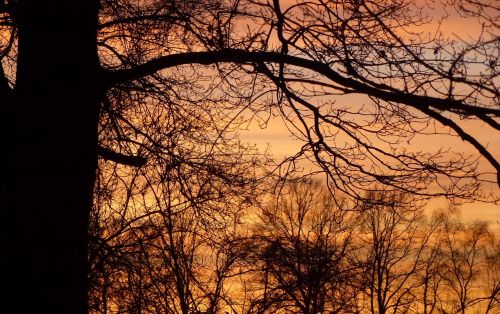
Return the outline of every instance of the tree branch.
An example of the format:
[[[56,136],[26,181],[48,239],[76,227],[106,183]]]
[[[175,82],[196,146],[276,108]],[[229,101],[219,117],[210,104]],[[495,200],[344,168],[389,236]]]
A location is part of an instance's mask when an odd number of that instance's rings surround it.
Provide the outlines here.
[[[295,56],[283,54],[279,52],[255,52],[238,49],[222,49],[218,51],[192,52],[182,53],[159,57],[150,61],[132,68],[107,72],[105,80],[110,85],[117,84],[151,75],[161,70],[178,66],[192,64],[201,64],[206,65],[220,63],[236,63],[240,64],[251,63],[284,63],[313,71],[322,75],[342,86],[350,88],[353,92],[373,96],[382,100],[405,104],[414,107],[431,106],[443,111],[449,111],[471,116],[492,115],[500,118],[500,110],[496,109],[469,105],[457,100],[410,94],[389,86],[373,83],[376,87],[342,75],[330,68],[328,64],[317,61]]]
[[[171,23],[178,22],[182,19],[182,17],[170,13],[166,14],[151,14],[147,15],[133,16],[105,22],[101,23],[98,27],[98,29],[102,29],[119,25],[124,24],[131,24],[144,22],[148,21],[161,22],[167,22]]]
[[[497,173],[497,183],[500,188],[500,163],[493,157],[489,151],[472,136],[466,132],[457,124],[451,119],[447,118],[435,111],[431,109],[422,109],[422,111],[429,116],[438,121],[442,124],[449,127],[457,133],[462,140],[467,142],[474,146],[479,153],[486,158],[495,169]]]
[[[139,156],[133,156],[121,154],[107,148],[103,147],[99,145],[98,148],[98,155],[105,160],[109,160],[115,162],[119,164],[136,167],[141,167],[145,165],[147,161],[145,157]]]
[[[349,89],[354,93],[358,93],[368,95],[384,101],[405,104],[423,112],[455,130],[461,138],[473,145],[481,155],[485,157],[495,168],[499,176],[498,180],[500,185],[500,166],[498,162],[484,147],[471,136],[463,131],[455,122],[439,114],[431,108],[456,114],[462,114],[466,116],[474,116],[494,127],[497,123],[491,117],[500,117],[500,109],[470,105],[457,100],[438,98],[430,96],[410,94],[387,85],[368,82],[363,82],[341,75],[327,64],[317,61],[275,52],[254,52],[237,49],[223,49],[218,51],[196,52],[182,53],[159,57],[143,64],[127,69],[107,72],[105,80],[110,86],[124,82],[141,78],[153,74],[158,71],[177,66],[192,64],[202,64],[206,65],[226,62],[241,64],[251,63],[255,64],[262,63],[282,63],[310,70],[322,75],[337,84]]]
[[[9,82],[6,76],[5,75],[2,64],[0,62],[0,99],[4,100],[6,99],[10,99],[10,98],[12,95],[12,89],[9,85]]]

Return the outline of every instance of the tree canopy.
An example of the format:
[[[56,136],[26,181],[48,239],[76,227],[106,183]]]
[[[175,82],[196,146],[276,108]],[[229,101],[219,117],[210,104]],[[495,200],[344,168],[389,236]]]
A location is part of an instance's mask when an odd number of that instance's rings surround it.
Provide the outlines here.
[[[155,144],[145,137],[133,143],[117,126],[131,122],[126,113],[143,104],[159,108],[171,105],[217,106],[227,115],[233,117],[245,110],[260,113],[282,114],[293,134],[306,143],[296,157],[311,158],[328,173],[330,186],[355,197],[375,183],[422,195],[446,195],[454,197],[484,199],[478,189],[485,182],[498,182],[500,167],[495,153],[466,126],[476,120],[493,135],[498,131],[498,8],[490,1],[446,1],[432,3],[401,0],[387,1],[357,1],[100,1],[97,47],[100,63],[100,79],[103,96],[101,110],[108,124],[101,124],[101,132],[110,135],[105,139],[101,137],[101,156],[123,163],[141,163],[142,159],[129,158],[110,152],[120,150],[128,155]],[[3,6],[3,64],[11,87],[15,86],[13,69],[16,53],[15,3],[6,1]],[[440,146],[431,151],[404,144],[422,136],[438,135],[455,136],[475,149],[477,154],[461,154],[461,150],[443,151]],[[474,38],[440,32],[439,25],[447,19],[463,19],[478,29]],[[227,122],[220,117],[215,117],[220,127]],[[478,161],[486,165],[478,167]]]

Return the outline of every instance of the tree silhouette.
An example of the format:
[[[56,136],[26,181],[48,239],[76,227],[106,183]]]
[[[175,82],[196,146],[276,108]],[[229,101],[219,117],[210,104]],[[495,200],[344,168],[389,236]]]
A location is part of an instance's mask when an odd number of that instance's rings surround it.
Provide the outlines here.
[[[89,259],[91,263],[90,280],[90,309],[92,313],[115,312],[140,313],[190,313],[197,312],[218,313],[221,307],[231,305],[225,283],[233,277],[245,251],[244,246],[239,244],[237,232],[246,208],[252,206],[261,190],[258,176],[259,168],[265,168],[265,162],[250,148],[239,143],[227,134],[220,134],[211,121],[218,114],[200,106],[178,108],[173,106],[164,110],[151,112],[135,122],[135,126],[155,142],[151,146],[146,143],[141,147],[143,154],[147,155],[148,163],[138,168],[101,161],[98,172],[90,230],[91,241]],[[149,104],[134,108],[148,112]],[[126,134],[128,125],[120,125],[120,130]],[[169,137],[161,133],[168,129]],[[183,152],[178,157],[171,152]],[[160,145],[165,149],[156,149]]]
[[[466,224],[462,223],[455,217],[450,217],[445,225],[446,233],[443,238],[445,257],[445,264],[443,276],[443,280],[447,287],[446,297],[443,301],[442,309],[447,312],[458,313],[466,313],[479,307],[484,313],[488,313],[498,306],[498,275],[494,275],[498,258],[495,251],[495,241],[489,231],[486,223],[478,222]]]
[[[0,98],[6,118],[2,128],[8,153],[4,154],[6,168],[1,187],[4,224],[2,239],[8,258],[3,262],[9,288],[4,300],[12,312],[86,313],[88,227],[98,157],[132,167],[147,164],[150,150],[167,152],[173,161],[183,163],[185,151],[165,147],[136,124],[134,110],[141,104],[150,104],[149,110],[161,110],[162,105],[188,109],[192,105],[215,107],[230,120],[249,110],[257,117],[265,112],[280,113],[296,136],[306,141],[296,158],[311,158],[328,174],[331,187],[360,200],[375,182],[397,191],[423,196],[442,195],[452,198],[497,200],[497,196],[483,195],[480,189],[482,183],[499,181],[500,165],[491,151],[465,128],[470,121],[480,121],[493,132],[498,132],[498,39],[494,31],[497,24],[491,13],[497,9],[487,1],[452,1],[457,13],[471,17],[483,24],[483,32],[473,41],[452,42],[443,36],[428,37],[411,28],[426,22],[425,9],[407,0],[373,1],[331,1],[301,2],[285,7],[278,1],[167,1],[90,0],[66,1],[5,0],[0,2],[1,51]],[[479,168],[477,157],[448,153],[438,147],[434,153],[408,149],[404,144],[417,135],[453,135],[471,145],[494,170],[497,178],[493,179],[490,171]],[[336,106],[329,96],[364,95],[358,105]],[[137,116],[150,114],[138,109]],[[166,129],[162,136],[173,136]]]
[[[255,232],[255,240],[259,247],[256,251],[260,286],[260,295],[253,300],[253,312],[258,313],[267,313],[283,311],[287,313],[303,313],[350,312],[354,307],[359,287],[353,289],[359,266],[351,261],[354,248],[351,244],[354,228],[350,213],[344,212],[336,206],[336,202],[326,188],[318,182],[310,181],[297,181],[289,183],[260,213]]]
[[[416,291],[421,283],[415,278],[423,271],[427,271],[434,266],[431,259],[426,258],[427,247],[432,247],[430,240],[438,225],[432,223],[428,229],[424,216],[422,208],[406,208],[400,205],[405,203],[403,197],[383,192],[375,192],[368,196],[373,200],[364,204],[361,210],[360,234],[359,238],[366,253],[366,259],[369,266],[366,273],[368,285],[367,292],[371,313],[405,313],[414,309],[418,293]]]

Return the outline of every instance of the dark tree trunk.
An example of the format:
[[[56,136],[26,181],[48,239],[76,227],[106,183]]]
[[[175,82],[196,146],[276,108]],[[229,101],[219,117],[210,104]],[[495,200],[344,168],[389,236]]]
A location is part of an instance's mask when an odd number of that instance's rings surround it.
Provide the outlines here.
[[[97,127],[99,111],[98,66],[96,39],[98,0],[93,0],[19,0],[16,17],[19,28],[19,50],[16,83],[13,99],[13,129],[12,136],[13,178],[8,197],[8,201],[13,235],[8,240],[14,247],[11,255],[10,288],[9,313],[87,313],[87,239],[88,217],[92,202],[92,193],[95,176],[97,152]]]

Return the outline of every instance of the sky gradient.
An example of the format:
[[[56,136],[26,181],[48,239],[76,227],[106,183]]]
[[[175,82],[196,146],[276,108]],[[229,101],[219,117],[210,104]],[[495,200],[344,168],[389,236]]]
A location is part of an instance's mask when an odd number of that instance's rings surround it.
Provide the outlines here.
[[[434,34],[439,30],[446,37],[460,41],[467,41],[477,39],[481,32],[480,24],[474,19],[460,17],[449,7],[439,3],[430,3],[431,7],[425,10],[434,19],[431,23],[418,27],[419,31],[430,34]],[[279,159],[297,153],[303,143],[292,138],[280,118],[271,118],[266,129],[260,129],[256,123],[252,124],[249,131],[240,133],[243,141],[256,144],[261,151],[268,147],[272,155]],[[453,152],[460,152],[466,154],[477,154],[474,148],[469,144],[457,138],[452,139],[448,136],[440,136],[424,137],[417,137],[410,145],[416,150],[431,151],[441,148],[448,148]],[[474,202],[462,205],[462,216],[466,222],[480,220],[489,222],[491,230],[500,231],[500,205]],[[481,143],[486,146],[496,159],[500,160],[500,143],[497,132],[479,122],[473,122],[466,125],[468,131]],[[350,102],[363,102],[359,96],[354,95],[349,97],[343,96],[336,98],[339,104]],[[447,201],[443,199],[435,199],[429,202],[428,208],[447,207]],[[480,168],[488,171],[495,171],[483,158]],[[485,187],[494,191],[498,196],[498,186],[493,184]],[[281,1],[282,9],[296,1]],[[416,4],[423,4],[422,0]]]

